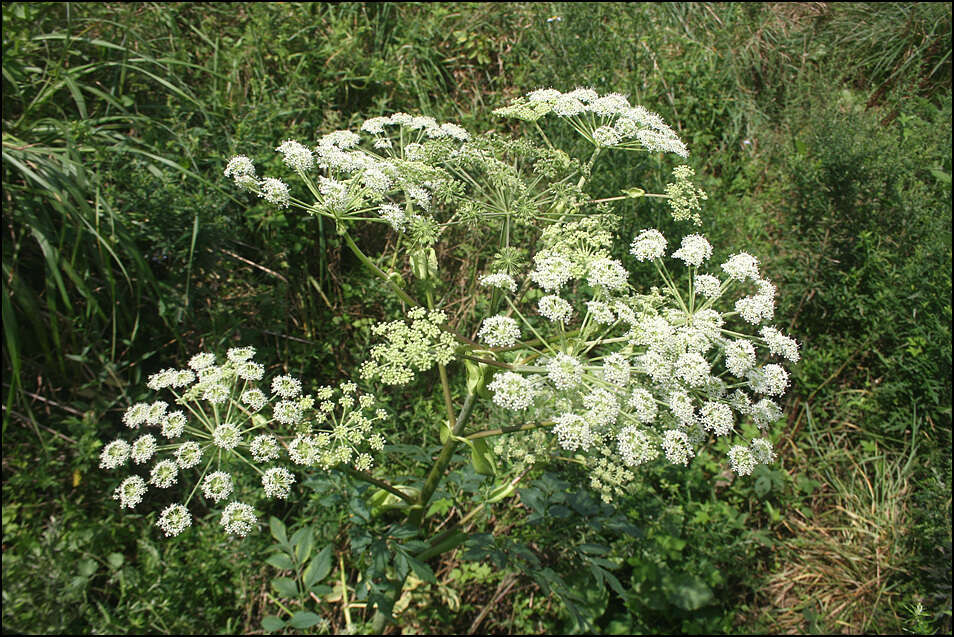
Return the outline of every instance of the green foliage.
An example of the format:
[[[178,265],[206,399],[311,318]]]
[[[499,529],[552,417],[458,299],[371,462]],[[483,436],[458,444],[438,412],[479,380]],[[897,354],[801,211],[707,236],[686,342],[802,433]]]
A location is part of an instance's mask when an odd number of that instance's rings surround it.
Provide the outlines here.
[[[319,3],[119,4],[6,3],[3,8],[3,433],[3,626],[13,632],[287,632],[345,627],[342,592],[352,601],[352,626],[368,628],[358,604],[385,594],[397,571],[425,580],[413,593],[429,603],[414,621],[425,632],[463,632],[502,590],[480,626],[494,632],[709,632],[822,630],[850,623],[810,587],[781,597],[785,550],[793,550],[806,574],[832,555],[823,532],[790,521],[815,518],[845,527],[837,507],[863,515],[867,481],[883,479],[917,434],[918,454],[895,498],[910,511],[877,616],[871,631],[950,632],[951,262],[950,6],[943,3],[786,4],[323,4]],[[478,130],[509,125],[470,117],[536,87],[619,91],[658,111],[686,134],[699,184],[710,193],[702,230],[718,244],[748,243],[778,275],[780,310],[805,344],[789,430],[777,432],[784,469],[763,470],[746,485],[728,483],[704,460],[684,477],[647,474],[638,496],[609,507],[564,487],[559,476],[529,476],[516,498],[502,500],[462,550],[431,557],[387,517],[371,516],[371,491],[351,500],[345,484],[319,483],[297,512],[271,511],[292,529],[313,529],[311,560],[279,542],[268,567],[256,560],[269,540],[225,543],[214,529],[165,543],[105,499],[112,486],[95,468],[99,441],[118,430],[117,402],[147,375],[200,344],[251,343],[331,382],[352,369],[370,340],[370,317],[391,309],[383,285],[363,275],[330,226],[239,202],[220,175],[226,157],[351,124],[356,116],[399,110],[455,118]],[[389,470],[409,474],[431,460],[444,407],[430,377],[394,396],[423,441]],[[596,186],[608,193],[640,184],[661,191],[670,176],[664,163],[626,156]],[[469,468],[436,493],[428,519],[452,519],[454,501],[490,494],[494,483]],[[640,196],[616,204],[622,238],[651,225],[670,230],[666,204]],[[346,570],[374,568],[372,581],[336,583],[343,552]],[[315,578],[322,603],[305,600],[306,580]],[[377,248],[385,239],[367,232],[358,243]],[[806,435],[807,414],[826,437]],[[270,155],[253,158],[268,170],[280,161]],[[816,453],[836,439],[840,454]],[[451,590],[460,598],[460,612],[450,610]],[[453,465],[471,463],[470,448]],[[478,450],[475,467],[491,460]],[[841,600],[858,590],[845,583]]]

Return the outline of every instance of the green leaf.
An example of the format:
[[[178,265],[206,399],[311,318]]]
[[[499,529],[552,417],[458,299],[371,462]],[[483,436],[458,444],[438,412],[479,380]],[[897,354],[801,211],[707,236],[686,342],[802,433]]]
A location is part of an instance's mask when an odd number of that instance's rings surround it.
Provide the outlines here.
[[[317,624],[321,621],[321,617],[314,613],[306,611],[298,611],[289,620],[288,624],[294,628],[299,629],[309,628]]]
[[[272,586],[281,596],[288,598],[297,598],[299,594],[298,588],[295,580],[287,577],[280,577],[272,579]]]
[[[311,527],[304,527],[296,532],[291,539],[291,542],[294,547],[294,552],[299,564],[303,563],[307,561],[311,555],[313,547],[313,531]]]
[[[482,439],[475,439],[471,445],[471,461],[476,472],[481,475],[492,476],[496,474],[496,468],[493,459],[493,455],[486,441]]]
[[[645,194],[645,190],[635,187],[631,188],[622,190],[622,192],[626,197],[631,198],[642,198]]]
[[[664,590],[669,601],[676,606],[688,611],[695,611],[713,601],[712,591],[699,577],[687,574],[681,574],[671,577],[664,578]]]
[[[426,583],[436,584],[436,578],[431,568],[425,563],[409,555],[405,555],[407,562],[417,577]]]
[[[294,570],[296,567],[288,555],[281,553],[275,553],[266,559],[266,563],[280,570]]]
[[[117,569],[122,566],[125,560],[123,554],[113,552],[107,556],[107,562],[112,569]]]
[[[270,632],[277,632],[285,627],[285,622],[276,616],[272,615],[263,617],[262,626],[265,631]]]
[[[284,523],[276,517],[271,517],[269,523],[270,530],[273,537],[282,545],[288,547],[289,545]]]
[[[310,562],[303,575],[303,582],[306,588],[310,588],[315,584],[325,579],[331,571],[332,567],[332,546],[330,543],[316,555]]]

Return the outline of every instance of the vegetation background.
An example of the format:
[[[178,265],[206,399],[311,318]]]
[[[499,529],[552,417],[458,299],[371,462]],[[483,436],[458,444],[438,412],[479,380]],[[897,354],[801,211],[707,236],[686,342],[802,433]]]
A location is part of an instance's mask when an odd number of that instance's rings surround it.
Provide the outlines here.
[[[230,154],[247,153],[267,169],[279,161],[269,150],[288,137],[304,141],[371,116],[400,110],[428,114],[480,131],[502,126],[489,111],[539,86],[623,92],[671,122],[692,150],[690,161],[709,194],[702,230],[716,246],[748,249],[779,286],[779,314],[804,345],[783,423],[773,434],[781,459],[748,479],[731,480],[716,457],[700,457],[688,472],[651,469],[633,499],[600,509],[554,473],[541,474],[476,530],[510,538],[526,550],[523,564],[556,574],[548,591],[511,557],[503,568],[461,550],[431,561],[437,584],[416,583],[400,622],[406,632],[951,632],[951,7],[949,3],[381,3],[2,3],[3,631],[32,633],[261,632],[263,616],[279,613],[282,595],[268,584],[278,572],[261,558],[271,543],[266,534],[237,543],[204,523],[174,541],[162,541],[149,516],[121,514],[110,497],[114,479],[97,468],[99,448],[119,432],[122,409],[142,396],[145,376],[199,351],[246,343],[305,378],[331,383],[348,378],[368,346],[370,324],[389,309],[329,229],[241,196],[221,175]],[[312,607],[326,619],[316,628],[337,632],[353,575],[345,530],[356,523],[338,486],[329,481],[276,515],[291,529],[308,525],[334,548],[332,579],[340,584]],[[392,398],[421,437],[440,419],[440,399],[425,381]],[[635,185],[659,189],[666,183],[667,166],[631,163],[627,154],[605,173],[607,192]],[[664,211],[642,202],[623,210],[622,238],[662,218]],[[574,566],[603,554],[623,592]],[[452,487],[466,495],[475,476],[462,469]]]

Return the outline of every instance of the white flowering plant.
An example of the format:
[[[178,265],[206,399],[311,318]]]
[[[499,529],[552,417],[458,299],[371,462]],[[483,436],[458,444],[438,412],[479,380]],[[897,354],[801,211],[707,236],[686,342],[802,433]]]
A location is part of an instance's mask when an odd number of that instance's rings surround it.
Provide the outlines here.
[[[332,220],[344,243],[404,306],[404,315],[377,323],[372,332],[376,340],[353,379],[334,389],[279,375],[268,385],[251,348],[232,348],[220,365],[211,353],[196,354],[186,369],[163,370],[149,379],[149,389],[168,392],[172,401],[134,404],[122,419],[130,428],[155,427],[158,433],[109,443],[102,452],[102,468],[143,467],[118,485],[115,496],[122,507],[136,508],[149,490],[166,490],[188,473],[194,479],[188,496],[163,508],[157,523],[166,535],[182,534],[192,521],[188,503],[201,495],[211,506],[223,506],[219,519],[226,532],[242,536],[260,526],[254,498],[287,498],[297,482],[317,472],[342,471],[377,488],[371,499],[403,512],[402,525],[421,539],[416,556],[394,561],[391,570],[364,578],[365,594],[378,610],[373,628],[381,631],[411,569],[467,540],[464,533],[428,535],[427,509],[439,485],[454,469],[454,452],[465,447],[477,472],[492,476],[482,507],[514,497],[516,485],[534,469],[559,460],[578,465],[587,486],[609,503],[636,485],[641,467],[658,462],[682,466],[717,439],[727,441],[726,464],[740,477],[775,459],[772,442],[762,433],[782,416],[779,400],[790,384],[785,366],[800,359],[796,341],[772,325],[777,288],[763,275],[756,257],[741,251],[715,261],[713,245],[696,231],[671,240],[652,227],[624,239],[630,261],[653,265],[655,278],[636,281],[616,251],[614,203],[652,197],[668,201],[674,221],[700,225],[705,193],[693,183],[693,169],[679,162],[664,193],[649,193],[635,185],[619,194],[591,192],[592,177],[606,153],[640,152],[683,161],[690,151],[664,119],[620,95],[579,88],[566,94],[550,88],[534,91],[495,111],[503,123],[516,119],[525,134],[515,139],[492,133],[476,135],[455,124],[403,113],[367,119],[354,131],[328,132],[311,145],[287,139],[275,148],[293,179],[260,176],[248,155],[232,156],[224,172],[237,186],[277,206]],[[378,459],[391,443],[420,444],[417,440],[389,439],[378,422],[402,417],[375,408],[375,395],[436,374],[447,415],[440,427],[441,449],[422,475],[399,484]],[[548,126],[564,126],[579,134],[591,150],[579,159],[550,143]],[[356,229],[374,223],[391,233],[386,253],[368,254],[358,245]]]

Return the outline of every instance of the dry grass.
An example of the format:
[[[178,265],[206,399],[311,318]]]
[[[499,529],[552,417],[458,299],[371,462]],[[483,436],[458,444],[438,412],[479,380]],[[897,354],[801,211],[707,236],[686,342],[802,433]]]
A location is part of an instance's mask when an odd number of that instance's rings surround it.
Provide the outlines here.
[[[813,445],[792,448],[788,461],[801,468],[820,467],[818,471],[802,471],[820,484],[798,509],[794,509],[780,527],[781,543],[778,558],[779,567],[771,577],[765,593],[772,616],[763,618],[779,633],[833,632],[863,633],[875,627],[879,630],[901,629],[897,608],[900,603],[896,574],[907,570],[910,556],[904,538],[910,523],[907,502],[911,487],[908,479],[914,448],[905,456],[889,454],[870,441],[861,442],[858,428],[848,423],[833,423],[823,432],[811,421],[810,410],[805,410],[807,434]]]

